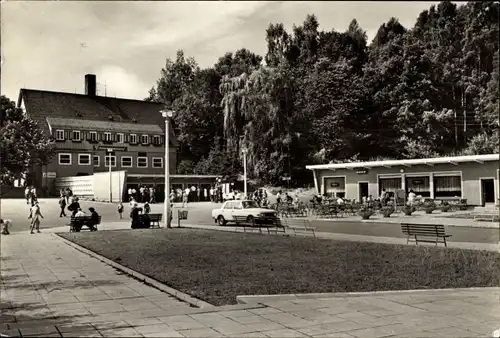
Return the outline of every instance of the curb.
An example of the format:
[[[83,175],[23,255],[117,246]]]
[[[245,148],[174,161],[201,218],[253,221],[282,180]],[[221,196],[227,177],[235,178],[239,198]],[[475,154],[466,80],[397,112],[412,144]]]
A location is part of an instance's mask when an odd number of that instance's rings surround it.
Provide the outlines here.
[[[133,277],[175,297],[196,307],[205,309],[210,308],[216,308],[216,306],[204,301],[200,300],[166,285],[152,278],[146,276],[136,271],[126,267],[100,255],[92,251],[70,241],[54,233],[50,234],[61,240],[66,244],[74,248],[79,251],[99,260]]]
[[[486,291],[495,290],[499,291],[500,287],[474,287],[470,288],[439,289],[426,289],[404,290],[377,291],[363,292],[343,292],[321,293],[290,294],[272,295],[245,295],[237,296],[237,302],[240,304],[247,304],[258,303],[268,301],[283,301],[297,299],[308,299],[331,298],[339,298],[348,296],[352,297],[373,296],[377,296],[389,294],[417,293],[450,292],[477,291]]]

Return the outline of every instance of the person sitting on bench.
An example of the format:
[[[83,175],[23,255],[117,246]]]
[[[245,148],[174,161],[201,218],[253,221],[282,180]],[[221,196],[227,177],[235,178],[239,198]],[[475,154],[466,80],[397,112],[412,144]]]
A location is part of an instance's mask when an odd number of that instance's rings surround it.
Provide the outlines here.
[[[78,208],[76,213],[75,213],[74,217],[81,217],[86,216],[84,212],[80,209],[82,208]]]
[[[9,235],[10,234],[9,229],[11,227],[12,223],[12,221],[8,219],[5,220],[1,219],[0,218],[1,234],[5,235]]]
[[[90,207],[89,210],[91,214],[90,216],[90,220],[88,221],[87,225],[91,231],[93,231],[97,230],[96,227],[97,224],[99,224],[99,216],[98,214],[93,207]]]

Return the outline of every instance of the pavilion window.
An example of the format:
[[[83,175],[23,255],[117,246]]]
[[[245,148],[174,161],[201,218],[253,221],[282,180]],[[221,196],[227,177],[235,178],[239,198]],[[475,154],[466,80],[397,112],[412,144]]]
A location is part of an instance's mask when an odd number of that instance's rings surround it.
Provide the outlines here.
[[[461,180],[461,176],[434,176],[434,194],[435,198],[444,197],[462,197]]]
[[[430,181],[428,176],[421,176],[419,177],[407,177],[406,180],[406,193],[408,193],[411,189],[418,196],[426,197],[430,197]]]
[[[396,191],[401,189],[401,178],[380,178],[379,181],[379,195],[382,191],[382,189],[384,189],[392,196]]]

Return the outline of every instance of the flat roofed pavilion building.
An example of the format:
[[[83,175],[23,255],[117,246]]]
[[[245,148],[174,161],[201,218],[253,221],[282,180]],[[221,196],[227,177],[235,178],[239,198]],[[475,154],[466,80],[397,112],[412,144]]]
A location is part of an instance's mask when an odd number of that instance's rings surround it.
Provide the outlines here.
[[[444,200],[448,199],[461,198],[467,199],[468,204],[479,206],[498,204],[500,196],[500,178],[499,174],[500,154],[489,154],[487,155],[480,155],[445,157],[421,159],[393,160],[313,165],[306,166],[313,174],[316,191],[322,195],[339,196],[360,201],[365,196],[371,195],[375,198],[379,197],[382,189],[393,193],[397,190],[404,190],[406,194],[412,189],[416,194],[428,198]]]

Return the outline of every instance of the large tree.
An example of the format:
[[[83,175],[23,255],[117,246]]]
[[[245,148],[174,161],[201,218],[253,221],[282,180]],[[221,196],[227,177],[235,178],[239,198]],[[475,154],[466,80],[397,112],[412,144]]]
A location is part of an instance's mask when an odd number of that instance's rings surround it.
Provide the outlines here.
[[[16,107],[14,102],[2,95],[1,97],[2,111],[2,117],[0,129],[0,151],[1,157],[0,162],[0,180],[1,184],[10,185],[17,179],[21,178],[30,170],[35,166],[46,164],[52,159],[55,151],[55,146],[54,142],[46,137],[35,121],[30,118],[20,109]]]

